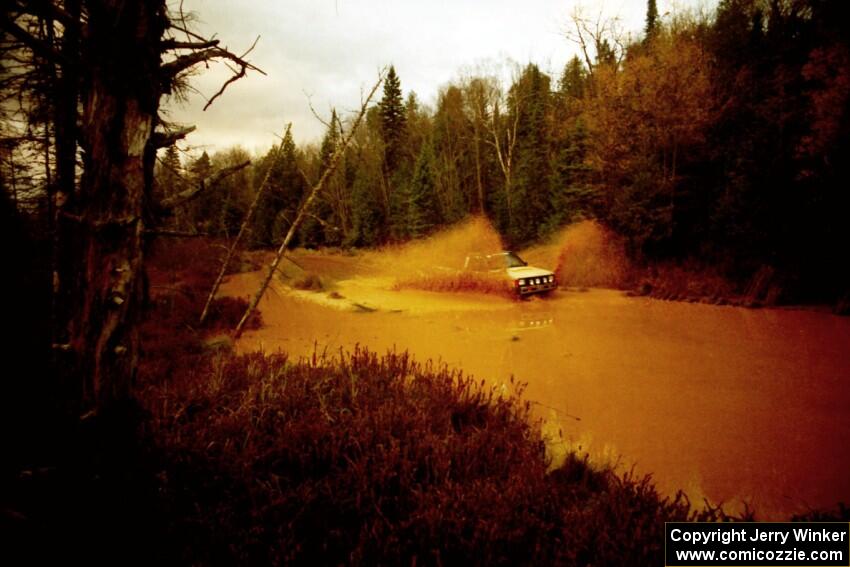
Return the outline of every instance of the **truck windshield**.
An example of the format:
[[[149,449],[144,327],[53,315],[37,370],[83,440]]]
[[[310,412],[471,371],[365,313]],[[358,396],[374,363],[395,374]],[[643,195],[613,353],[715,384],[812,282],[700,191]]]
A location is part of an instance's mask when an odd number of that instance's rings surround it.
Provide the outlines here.
[[[506,252],[505,257],[506,263],[508,268],[522,267],[528,264],[519,257],[519,256],[512,252]]]

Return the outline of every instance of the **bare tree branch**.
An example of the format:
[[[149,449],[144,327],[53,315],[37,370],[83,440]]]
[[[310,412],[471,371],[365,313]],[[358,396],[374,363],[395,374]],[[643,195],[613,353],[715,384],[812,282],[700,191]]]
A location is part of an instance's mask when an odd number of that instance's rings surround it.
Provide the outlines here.
[[[242,66],[238,72],[233,75],[224,83],[223,83],[218,92],[215,93],[206,103],[202,110],[206,111],[210,107],[215,100],[223,94],[229,85],[242,78],[246,75],[246,66]]]
[[[199,321],[202,325],[207,316],[212,302],[219,288],[238,245],[247,229],[248,225],[254,214],[260,202],[272,173],[276,162],[281,158],[283,154],[284,142],[291,129],[291,123],[289,123],[275,153],[262,181],[240,227],[240,229],[228,250],[219,273],[208,296],[207,300],[200,316]]]
[[[307,198],[302,204],[283,241],[260,287],[249,304],[234,332],[235,337],[239,337],[246,323],[262,298],[296,231],[301,224],[305,216],[309,214],[311,205],[324,186],[328,179],[333,175],[340,160],[344,154],[366,113],[372,98],[384,80],[386,71],[382,69],[376,82],[362,104],[359,112],[349,131],[336,148],[330,159],[327,167],[318,181],[312,188]]]
[[[250,159],[239,164],[223,168],[210,176],[202,180],[195,186],[163,200],[159,204],[160,210],[169,210],[185,204],[198,196],[209,187],[213,187],[224,179],[250,165]]]
[[[162,51],[165,51],[177,49],[186,49],[201,50],[213,48],[219,45],[219,39],[213,39],[205,41],[180,41],[173,39],[167,39],[161,42],[161,47]]]
[[[171,80],[183,71],[201,62],[207,61],[216,58],[219,54],[220,48],[214,47],[182,55],[171,61],[160,66],[161,75],[166,79]]]
[[[156,132],[152,135],[151,142],[154,148],[160,148],[167,147],[173,144],[177,141],[183,138],[196,129],[195,125],[167,132]]]
[[[329,129],[331,128],[331,124],[323,119],[317,112],[312,104],[312,100],[311,96],[305,94],[307,97],[308,105],[314,117],[322,124]]]
[[[7,32],[12,37],[20,42],[38,56],[53,62],[66,64],[70,62],[59,52],[52,48],[50,44],[32,35],[28,32],[20,27],[13,21],[8,20],[4,17],[0,17],[0,28]]]
[[[64,26],[68,27],[78,25],[78,23],[65,9],[53,2],[20,2],[16,1],[15,5],[17,9],[24,13],[39,17],[47,17],[59,21]]]

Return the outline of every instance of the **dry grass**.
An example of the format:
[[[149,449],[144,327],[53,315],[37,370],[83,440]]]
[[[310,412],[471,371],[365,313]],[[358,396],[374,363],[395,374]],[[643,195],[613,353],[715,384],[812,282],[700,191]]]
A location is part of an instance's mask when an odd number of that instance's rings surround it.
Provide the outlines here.
[[[484,294],[507,297],[513,299],[518,298],[508,279],[494,274],[464,271],[462,272],[452,272],[438,273],[398,279],[392,288],[397,290],[408,289],[416,289],[428,291],[458,293],[471,293]]]
[[[487,219],[483,217],[472,217],[466,221],[425,239],[396,247],[388,247],[369,254],[374,264],[382,270],[395,276],[396,280],[393,289],[415,289],[440,292],[458,292],[479,293],[509,297],[513,297],[509,280],[497,274],[463,271],[465,261],[468,255],[496,253],[504,249],[501,238]]]

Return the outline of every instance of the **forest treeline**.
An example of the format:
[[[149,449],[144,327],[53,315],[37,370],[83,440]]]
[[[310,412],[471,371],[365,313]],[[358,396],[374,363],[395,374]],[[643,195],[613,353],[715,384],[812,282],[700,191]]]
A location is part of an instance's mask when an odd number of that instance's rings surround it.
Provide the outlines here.
[[[546,238],[561,226],[586,218],[597,218],[624,237],[631,255],[642,263],[697,261],[741,283],[766,270],[780,281],[786,300],[829,301],[848,295],[850,280],[842,255],[850,234],[846,221],[850,128],[850,43],[839,0],[722,0],[711,14],[680,12],[659,16],[654,0],[648,1],[645,28],[635,37],[625,38],[610,21],[576,12],[563,26],[579,52],[560,73],[548,74],[534,63],[468,70],[442,87],[431,107],[403,88],[404,78],[391,68],[379,104],[372,108],[292,245],[369,247],[421,237],[473,214],[486,213],[511,248]],[[297,146],[291,133],[259,159],[239,148],[185,156],[174,146],[162,148],[157,158],[154,198],[173,197],[224,168],[254,160],[184,206],[171,208],[168,228],[226,237],[235,235],[263,179],[269,174],[269,184],[250,226],[251,246],[279,245],[308,190],[328,164],[349,120],[332,113],[322,143]],[[58,187],[73,182],[74,148],[59,135],[70,126],[55,118],[73,113],[51,103],[51,65],[43,64],[21,84],[14,50],[4,54],[3,101],[15,100],[23,90],[30,93],[30,109],[15,137],[4,129],[0,170],[5,193],[18,210],[53,219]]]
[[[545,73],[534,63],[515,67],[507,82],[496,72],[469,72],[440,88],[434,108],[422,104],[414,92],[404,93],[403,78],[390,68],[380,103],[373,108],[294,243],[303,246],[373,246],[417,238],[476,213],[487,214],[509,246],[518,247],[547,237],[561,226],[586,218],[598,218],[623,236],[632,255],[641,261],[692,260],[718,268],[732,279],[744,281],[766,267],[777,274],[789,299],[830,300],[845,294],[850,286],[842,254],[850,236],[847,226],[850,76],[848,32],[840,16],[840,2],[811,0],[723,0],[713,14],[678,13],[659,18],[654,0],[649,2],[645,29],[637,38],[627,42],[602,20],[586,19],[578,11],[567,25],[580,51],[556,77]],[[260,181],[271,167],[269,188],[251,224],[254,246],[279,244],[310,184],[321,174],[340,138],[343,121],[333,112],[321,145],[296,146],[291,133],[250,168],[230,177],[171,220],[176,227],[219,235],[235,235]],[[179,191],[189,179],[249,157],[239,148],[183,160],[173,147],[158,160],[157,187],[164,195]]]

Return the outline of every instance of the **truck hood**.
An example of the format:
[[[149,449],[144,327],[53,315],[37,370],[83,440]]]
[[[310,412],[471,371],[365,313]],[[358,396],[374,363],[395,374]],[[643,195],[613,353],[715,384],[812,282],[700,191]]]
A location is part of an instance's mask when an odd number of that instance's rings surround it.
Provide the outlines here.
[[[531,266],[526,266],[522,267],[508,268],[507,273],[510,278],[514,280],[522,278],[540,277],[554,275],[551,271]]]

